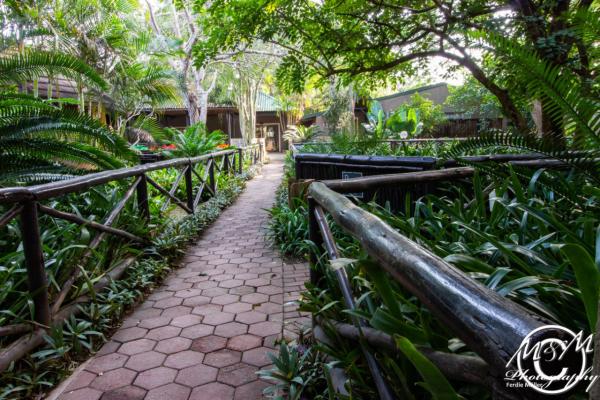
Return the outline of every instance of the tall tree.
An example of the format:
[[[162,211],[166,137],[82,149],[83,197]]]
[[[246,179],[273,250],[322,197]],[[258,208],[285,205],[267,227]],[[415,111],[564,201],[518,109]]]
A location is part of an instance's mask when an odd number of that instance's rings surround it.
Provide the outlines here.
[[[186,1],[167,0],[155,11],[150,1],[146,1],[150,22],[154,32],[163,47],[171,50],[168,62],[179,73],[181,86],[187,110],[189,123],[194,124],[198,122],[206,123],[208,108],[208,99],[217,82],[219,68],[211,67],[206,63],[197,67],[193,63],[193,46],[203,38],[201,30],[196,21],[198,15],[193,12],[190,3]]]
[[[439,56],[464,68],[498,99],[503,112],[521,132],[529,132],[527,119],[521,110],[520,103],[529,101],[527,93],[515,83],[524,80],[514,79],[510,57],[504,57],[507,41],[525,46],[549,65],[563,67],[571,71],[589,91],[597,90],[598,62],[590,56],[596,52],[593,38],[587,38],[577,34],[577,19],[588,18],[597,23],[597,10],[590,0],[515,0],[503,1],[459,0],[455,1],[435,0],[324,0],[320,2],[305,0],[289,2],[230,0],[197,0],[199,4],[207,4],[213,28],[202,45],[203,53],[208,56],[217,49],[255,40],[278,44],[288,49],[289,54],[282,62],[279,75],[282,82],[292,89],[301,89],[303,77],[314,75],[325,77],[339,74],[344,80],[358,79],[376,83],[417,74],[419,64]],[[539,97],[541,116],[540,130],[547,135],[564,131],[561,116],[549,109],[552,103],[543,93]]]

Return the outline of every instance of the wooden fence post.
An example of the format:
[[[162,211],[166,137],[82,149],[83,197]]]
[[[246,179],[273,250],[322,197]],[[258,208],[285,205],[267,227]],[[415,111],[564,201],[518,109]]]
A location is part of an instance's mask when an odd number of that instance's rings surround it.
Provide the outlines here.
[[[215,170],[215,159],[214,157],[209,160],[211,160],[209,168],[209,186],[214,196],[215,194],[216,196],[216,191]]]
[[[146,175],[141,173],[139,183],[137,186],[137,200],[139,211],[143,219],[147,221],[150,219],[150,211],[148,197],[148,191]]]
[[[242,174],[243,170],[243,150],[240,148],[237,149],[238,165],[238,174]]]
[[[230,172],[230,165],[229,154],[225,154],[224,157],[224,164],[223,162],[224,167],[224,171],[228,176]]]
[[[193,212],[195,211],[194,208],[194,196],[193,191],[192,170],[193,166],[191,162],[190,162],[185,171],[185,177],[186,195],[187,205],[189,209]]]
[[[308,198],[309,234],[309,240],[315,244],[315,251],[319,251],[322,248],[323,240],[315,214],[316,201],[311,197]],[[320,270],[318,270],[318,263],[319,259],[317,254],[310,252],[310,281],[313,285],[317,286],[322,274]]]
[[[49,326],[51,321],[47,286],[47,276],[45,270],[43,254],[39,228],[37,202],[33,201],[28,201],[23,204],[20,219],[20,227],[22,236],[26,267],[28,276],[29,291],[33,300],[35,309],[34,314],[35,321],[45,326]]]

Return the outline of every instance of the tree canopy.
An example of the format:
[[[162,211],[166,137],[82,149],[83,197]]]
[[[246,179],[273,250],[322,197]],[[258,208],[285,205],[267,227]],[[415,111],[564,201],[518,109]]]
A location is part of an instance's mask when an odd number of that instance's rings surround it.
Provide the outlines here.
[[[450,61],[454,66],[464,68],[498,99],[503,112],[520,131],[530,130],[520,104],[532,100],[512,64],[511,53],[515,47],[533,53],[550,67],[559,67],[575,77],[588,92],[597,91],[598,68],[596,39],[598,30],[598,5],[592,0],[539,1],[525,0],[497,1],[463,0],[456,1],[422,0],[346,0],[300,1],[197,0],[197,5],[206,7],[208,16],[204,21],[207,38],[196,46],[197,62],[201,63],[224,47],[232,49],[244,47],[256,40],[277,43],[288,51],[277,73],[280,84],[290,90],[301,90],[304,78],[315,75],[326,78],[336,75],[347,81],[356,80],[374,85],[388,80],[401,80],[416,74],[420,65],[436,57]],[[544,131],[562,130],[560,116],[550,111],[547,96],[539,94],[544,120]]]

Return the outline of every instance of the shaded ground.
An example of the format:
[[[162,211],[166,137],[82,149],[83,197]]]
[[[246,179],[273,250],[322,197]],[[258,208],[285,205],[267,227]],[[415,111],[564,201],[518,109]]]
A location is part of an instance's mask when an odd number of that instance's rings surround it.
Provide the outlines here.
[[[258,379],[255,372],[270,365],[267,353],[272,352],[277,338],[294,336],[299,325],[308,321],[307,317],[301,317],[294,307],[283,304],[296,299],[308,277],[308,265],[285,263],[264,239],[268,213],[263,209],[271,206],[282,175],[282,156],[271,155],[271,163],[264,167],[261,174],[248,183],[247,188],[232,206],[228,208],[187,253],[180,269],[174,271],[156,291],[124,321],[123,325],[94,357],[74,374],[57,398],[61,400],[97,400],[154,399],[181,400],[260,399],[266,383]]]

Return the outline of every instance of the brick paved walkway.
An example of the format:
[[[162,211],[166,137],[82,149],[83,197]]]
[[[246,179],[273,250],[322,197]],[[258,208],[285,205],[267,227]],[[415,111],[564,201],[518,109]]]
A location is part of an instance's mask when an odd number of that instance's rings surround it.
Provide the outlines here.
[[[58,400],[139,400],[183,400],[260,399],[267,384],[257,378],[255,371],[269,366],[268,352],[273,352],[275,341],[281,337],[294,335],[296,326],[308,320],[286,303],[297,298],[308,275],[308,267],[304,264],[285,263],[265,241],[266,208],[271,205],[282,174],[282,159],[280,155],[271,155],[271,163],[266,165],[261,174],[248,183],[246,190],[231,207],[227,209],[188,252],[182,264],[133,314],[126,319],[121,327],[95,356],[68,381],[65,390],[58,396]]]

